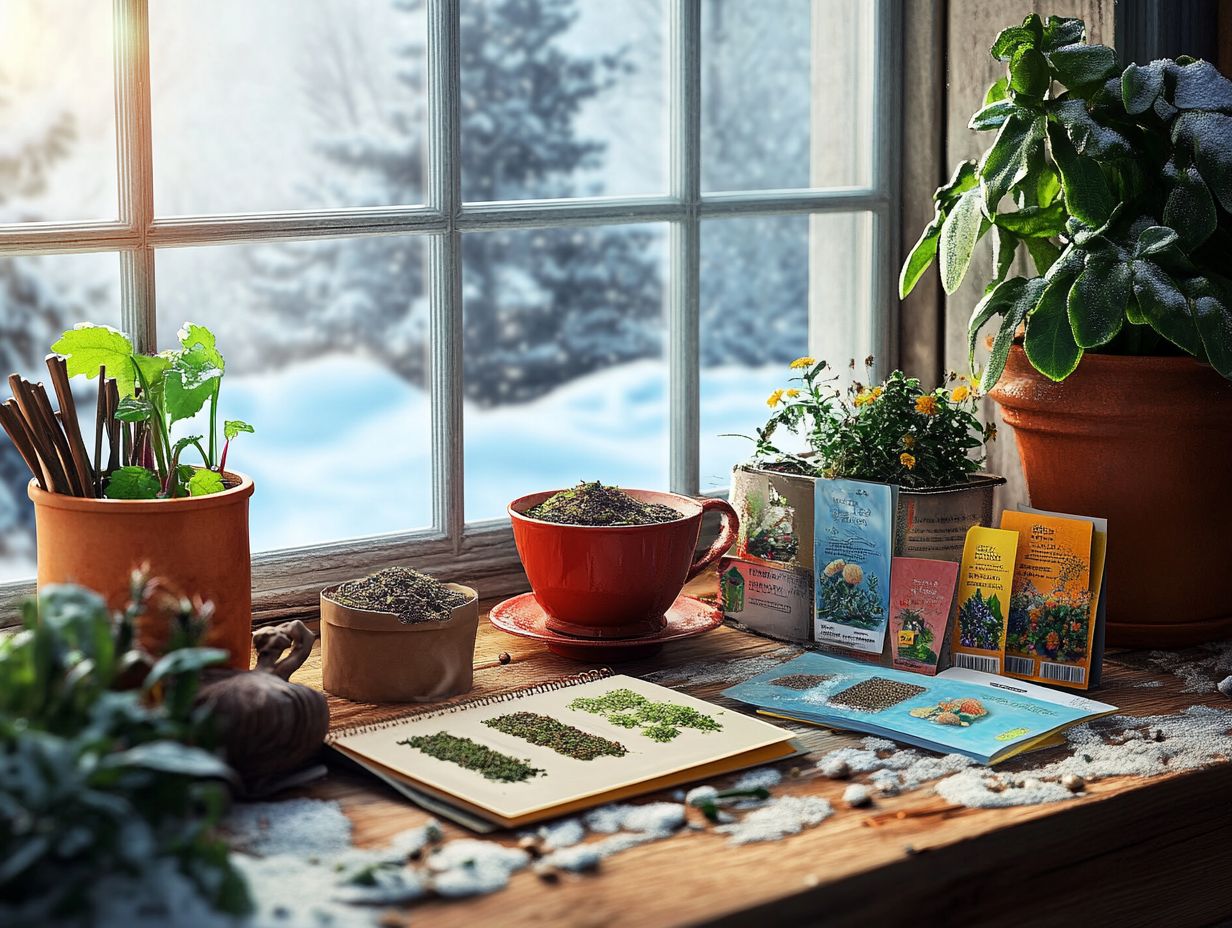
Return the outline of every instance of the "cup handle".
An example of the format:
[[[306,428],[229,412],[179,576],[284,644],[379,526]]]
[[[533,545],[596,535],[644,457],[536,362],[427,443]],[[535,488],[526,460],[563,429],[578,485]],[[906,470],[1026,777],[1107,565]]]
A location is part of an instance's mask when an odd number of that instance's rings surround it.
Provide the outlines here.
[[[724,500],[715,498],[703,498],[696,500],[701,504],[703,517],[707,511],[718,511],[721,522],[719,535],[704,554],[694,562],[690,568],[687,579],[691,580],[709,567],[728,551],[737,538],[739,527],[739,517],[731,505]]]

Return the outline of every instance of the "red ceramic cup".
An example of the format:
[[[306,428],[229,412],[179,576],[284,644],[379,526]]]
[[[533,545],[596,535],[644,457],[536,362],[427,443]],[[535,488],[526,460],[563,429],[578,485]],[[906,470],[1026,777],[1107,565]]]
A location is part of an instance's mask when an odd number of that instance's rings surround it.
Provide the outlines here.
[[[548,615],[547,628],[560,633],[587,638],[625,638],[657,633],[665,624],[664,615],[687,581],[707,568],[728,550],[738,533],[738,516],[727,502],[717,499],[695,499],[675,494],[641,490],[622,490],[640,501],[669,506],[682,514],[682,518],[666,523],[630,526],[585,526],[554,524],[527,517],[524,513],[559,491],[553,490],[523,496],[508,505],[516,544],[535,597]],[[704,511],[717,510],[722,521],[719,537],[701,557],[694,559]]]

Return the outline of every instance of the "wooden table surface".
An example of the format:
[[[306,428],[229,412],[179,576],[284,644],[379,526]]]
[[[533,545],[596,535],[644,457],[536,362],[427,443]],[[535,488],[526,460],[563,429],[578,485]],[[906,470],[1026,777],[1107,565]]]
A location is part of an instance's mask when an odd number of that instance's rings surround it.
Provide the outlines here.
[[[805,726],[793,726],[813,754],[781,763],[803,774],[787,778],[773,793],[822,796],[831,801],[836,813],[820,825],[784,840],[733,847],[712,830],[690,831],[615,855],[592,874],[563,874],[553,885],[524,870],[502,892],[463,901],[428,901],[385,913],[382,924],[540,926],[780,925],[819,924],[839,926],[1033,924],[1209,926],[1232,916],[1232,764],[1149,779],[1119,777],[1090,783],[1085,796],[1059,804],[981,810],[949,805],[925,786],[862,809],[849,809],[839,799],[847,783],[821,777],[813,767],[819,753],[859,743],[858,737]],[[353,822],[356,845],[377,845],[431,817],[371,777],[340,764],[331,764],[329,775],[298,794],[338,800]],[[466,698],[504,691],[592,667],[557,657],[533,642],[499,633],[482,618],[476,652],[475,688]],[[1112,654],[1106,662],[1104,688],[1093,694],[1131,715],[1170,714],[1193,704],[1228,705],[1221,695],[1180,694],[1180,680],[1146,670],[1139,654]],[[616,668],[635,675],[768,654],[785,646],[725,626],[699,638],[666,646],[658,656]],[[368,721],[406,711],[330,699],[333,724]],[[726,682],[680,688],[735,709],[748,709],[716,696]],[[1010,772],[1061,756],[1057,748],[997,767]],[[320,686],[320,659],[316,651],[294,680]],[[447,823],[446,839],[470,834]],[[1164,684],[1153,689],[1138,685],[1154,677]],[[502,651],[513,658],[504,666],[497,660]],[[496,840],[514,841],[515,835],[497,833]]]

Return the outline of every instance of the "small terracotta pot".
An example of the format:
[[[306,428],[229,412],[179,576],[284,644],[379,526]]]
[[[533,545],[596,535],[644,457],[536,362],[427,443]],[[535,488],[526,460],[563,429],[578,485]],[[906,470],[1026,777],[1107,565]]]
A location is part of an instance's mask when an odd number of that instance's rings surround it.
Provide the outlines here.
[[[473,683],[473,661],[479,613],[476,590],[455,583],[446,586],[467,596],[468,601],[454,608],[452,617],[444,622],[430,621],[404,624],[392,613],[355,609],[327,598],[342,584],[334,584],[321,592],[322,686],[328,693],[358,702],[389,703],[434,701],[469,691]]]
[[[205,644],[228,650],[232,667],[246,671],[250,667],[252,626],[251,579],[248,515],[254,482],[243,474],[228,472],[227,479],[237,484],[218,494],[168,500],[111,500],[75,497],[42,491],[32,480],[27,492],[35,507],[38,587],[71,582],[99,592],[114,610],[128,605],[131,571],[146,564],[151,577],[161,578],[186,595],[213,602],[215,610]],[[138,642],[152,653],[160,654],[169,632],[164,623],[138,622]]]
[[[535,597],[549,616],[547,627],[555,632],[589,638],[625,638],[657,633],[665,624],[664,615],[687,581],[707,568],[728,550],[738,534],[738,516],[726,501],[708,498],[697,500],[675,494],[642,490],[622,490],[639,501],[670,506],[684,517],[667,523],[627,526],[584,526],[555,524],[527,517],[524,513],[560,490],[551,490],[523,496],[508,505],[516,544]],[[717,511],[722,521],[719,537],[701,557],[694,559],[704,512]]]
[[[1001,382],[991,392],[1015,432],[1033,506],[1050,510],[1108,518],[1107,612],[1109,645],[1130,647],[1183,647],[1232,633],[1232,558],[1229,554],[1227,528],[1232,522],[1232,481],[1228,481],[1232,449],[1232,384],[1208,366],[1187,357],[1132,357],[1086,354],[1073,375],[1057,384],[1034,371],[1020,346],[1014,346]]]

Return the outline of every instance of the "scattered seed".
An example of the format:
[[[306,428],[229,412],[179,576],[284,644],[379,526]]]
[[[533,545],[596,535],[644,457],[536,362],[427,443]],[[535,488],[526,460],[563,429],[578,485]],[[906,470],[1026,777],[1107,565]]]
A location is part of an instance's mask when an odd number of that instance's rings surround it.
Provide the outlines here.
[[[498,655],[498,660],[501,665],[508,665],[512,660],[511,655],[507,652],[501,652],[499,656]]]
[[[656,524],[678,520],[682,517],[681,513],[665,505],[644,503],[613,486],[605,486],[596,482],[580,482],[576,487],[559,492],[526,512],[527,517],[558,524],[583,525],[635,525]]]
[[[559,754],[579,760],[592,760],[601,756],[623,757],[627,752],[627,748],[618,742],[612,741],[560,722],[552,717],[530,712],[519,712],[486,720],[483,724],[505,734],[520,738],[538,746],[549,748]]]
[[[617,689],[598,697],[580,697],[569,703],[569,708],[603,716],[611,723],[623,728],[640,729],[642,734],[654,741],[662,743],[673,741],[684,727],[706,732],[721,731],[723,726],[711,717],[692,708],[667,702],[656,702],[627,689]]]
[[[858,711],[878,712],[896,705],[925,691],[925,687],[878,677],[870,677],[830,697],[829,703]]]
[[[789,674],[770,681],[772,685],[801,691],[810,689],[832,679],[832,675],[812,674]]]
[[[436,759],[452,763],[477,772],[489,780],[503,782],[521,782],[536,776],[546,774],[543,770],[532,767],[526,762],[499,752],[466,738],[442,732],[427,736],[417,736],[397,742],[421,751]]]

